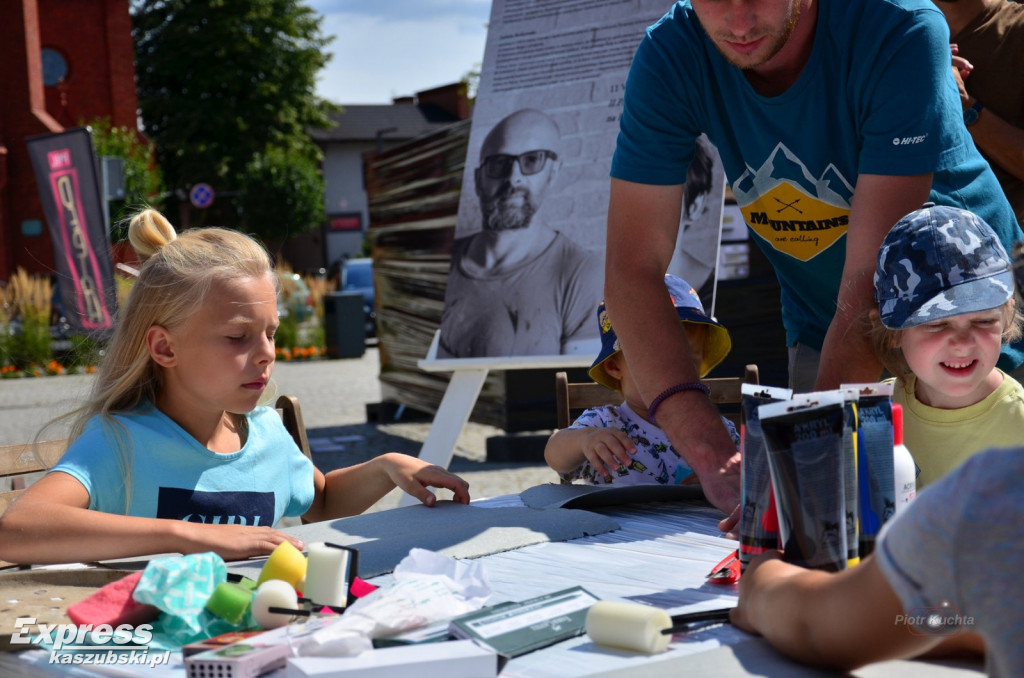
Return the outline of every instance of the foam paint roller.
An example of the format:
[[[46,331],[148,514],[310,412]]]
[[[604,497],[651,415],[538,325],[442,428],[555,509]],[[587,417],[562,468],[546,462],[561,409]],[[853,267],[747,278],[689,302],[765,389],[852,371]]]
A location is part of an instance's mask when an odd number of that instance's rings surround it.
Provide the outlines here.
[[[265,629],[273,629],[289,623],[294,616],[290,613],[272,612],[270,608],[285,608],[291,611],[297,607],[298,597],[294,588],[290,583],[276,579],[271,579],[260,584],[252,600],[251,611],[254,621]]]
[[[216,616],[227,621],[232,624],[236,625],[240,624],[253,599],[253,592],[241,585],[229,582],[220,582],[205,605],[205,609]]]
[[[585,622],[585,631],[594,643],[601,645],[650,654],[660,653],[666,650],[673,634],[689,629],[692,624],[728,621],[729,609],[714,610],[671,616],[663,610],[639,604],[614,601],[597,601],[588,611]]]
[[[308,565],[305,588],[302,589],[304,596],[318,604],[339,608],[343,608],[355,600],[350,591],[358,565],[358,553],[356,549],[327,542],[318,542],[309,545]]]
[[[307,562],[306,557],[293,545],[289,541],[284,541],[277,546],[268,558],[261,571],[257,582],[258,586],[269,580],[281,580],[287,582],[294,588],[306,577]]]

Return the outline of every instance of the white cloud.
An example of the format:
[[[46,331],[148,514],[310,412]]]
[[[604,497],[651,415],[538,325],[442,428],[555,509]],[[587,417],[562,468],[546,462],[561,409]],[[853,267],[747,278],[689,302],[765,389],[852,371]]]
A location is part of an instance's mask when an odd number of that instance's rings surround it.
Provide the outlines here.
[[[478,69],[483,57],[486,34],[486,9],[481,13],[440,13],[434,17],[376,16],[341,12],[326,14],[321,27],[324,34],[337,36],[327,49],[335,55],[318,80],[318,94],[338,104],[389,103],[393,97],[411,95],[415,92],[459,81],[470,69]]]

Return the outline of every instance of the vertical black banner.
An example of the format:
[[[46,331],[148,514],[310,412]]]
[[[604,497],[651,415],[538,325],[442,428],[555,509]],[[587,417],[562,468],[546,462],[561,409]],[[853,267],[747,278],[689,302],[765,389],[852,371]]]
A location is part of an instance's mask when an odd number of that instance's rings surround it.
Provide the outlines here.
[[[85,128],[78,128],[61,133],[37,136],[26,139],[51,236],[59,281],[61,299],[67,314],[68,321],[74,331],[91,335],[105,335],[112,331],[116,299],[110,242],[103,216],[101,196],[90,132]]]

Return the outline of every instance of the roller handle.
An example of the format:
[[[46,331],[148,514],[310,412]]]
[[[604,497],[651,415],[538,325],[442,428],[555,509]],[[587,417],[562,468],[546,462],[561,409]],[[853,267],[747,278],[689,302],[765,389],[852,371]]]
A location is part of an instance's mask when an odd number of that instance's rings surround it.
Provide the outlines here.
[[[311,616],[311,611],[304,609],[296,609],[283,607],[271,606],[266,610],[270,613],[275,614],[280,614],[294,616],[303,616],[301,617]]]
[[[675,615],[671,616],[672,626],[661,631],[662,634],[675,634],[686,630],[690,625],[700,623],[727,623],[729,620],[729,616],[731,608],[725,608],[721,609],[701,611],[697,612]]]

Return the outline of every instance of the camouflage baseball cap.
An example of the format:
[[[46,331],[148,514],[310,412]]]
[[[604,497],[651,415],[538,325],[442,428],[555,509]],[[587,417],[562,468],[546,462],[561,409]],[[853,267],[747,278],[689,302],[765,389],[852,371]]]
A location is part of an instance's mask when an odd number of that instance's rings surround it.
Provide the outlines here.
[[[1010,299],[1014,289],[1009,257],[995,233],[984,220],[970,212],[957,208],[926,203],[923,207],[902,218],[888,233],[879,252],[874,279],[875,295],[882,324],[891,329],[904,329],[953,316],[997,308]]]
[[[731,349],[731,338],[726,328],[707,315],[696,291],[687,281],[667,273],[664,278],[668,293],[679,318],[682,322],[702,325],[707,327],[704,343],[700,376],[703,377],[722,361]],[[620,390],[619,381],[607,373],[603,364],[612,356],[621,350],[621,346],[607,313],[605,302],[598,306],[598,316],[602,345],[601,350],[587,374],[596,382],[614,390]]]

